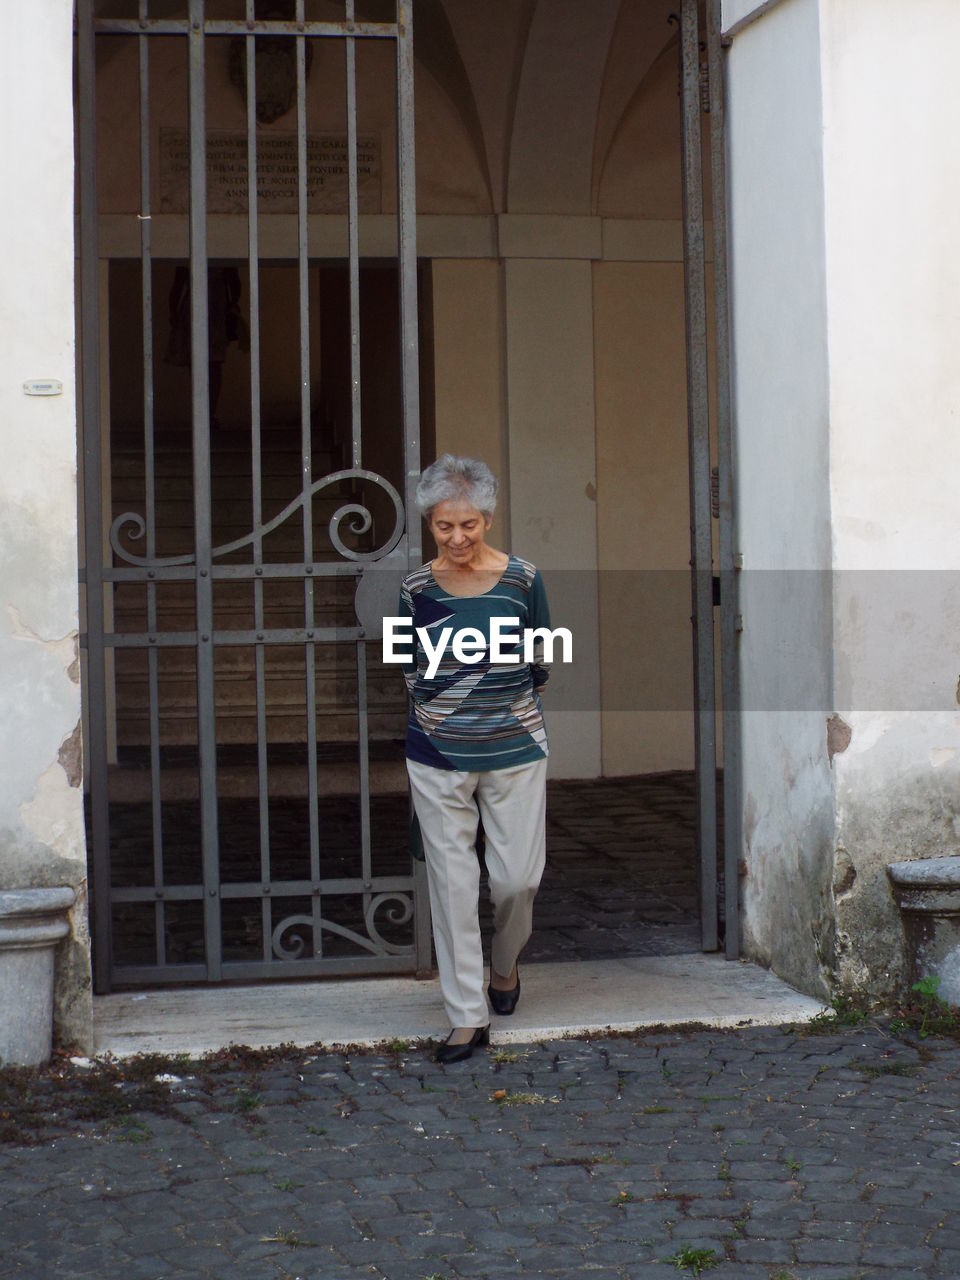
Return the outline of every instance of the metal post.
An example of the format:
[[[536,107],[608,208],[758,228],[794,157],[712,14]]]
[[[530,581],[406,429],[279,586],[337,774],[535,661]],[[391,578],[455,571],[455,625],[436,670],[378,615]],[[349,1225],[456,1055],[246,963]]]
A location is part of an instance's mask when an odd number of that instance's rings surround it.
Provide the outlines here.
[[[404,495],[406,518],[408,567],[418,567],[422,557],[421,528],[415,500],[415,492],[421,468],[416,230],[416,196],[414,142],[414,89],[413,0],[397,0],[397,95],[399,278],[400,283],[402,403],[405,472]],[[430,924],[425,865],[414,861],[415,945],[417,972],[429,971],[432,958]]]
[[[359,276],[358,203],[356,73],[356,40],[348,35],[345,41],[346,65],[347,160],[348,172],[348,254],[350,330],[352,467],[362,466],[362,442]],[[346,20],[352,24],[355,16],[355,0],[346,0]]]
[[[197,716],[204,900],[204,928],[208,979],[217,981],[221,976],[220,895],[218,848],[218,825],[212,561],[212,504],[209,397],[208,272],[206,210],[206,162],[204,0],[190,0],[189,64],[190,224],[190,276],[194,505],[196,573],[197,667]]]
[[[247,101],[248,251],[248,281],[250,309],[251,468],[254,577],[254,619],[256,634],[262,634],[264,626],[263,554],[262,465],[260,366],[260,300],[258,176],[256,101],[256,37],[249,33],[245,38]],[[271,879],[271,856],[265,670],[265,648],[261,640],[254,647],[257,733],[257,779],[261,885],[268,885]],[[262,953],[265,964],[272,958],[272,899],[264,894],[261,903]],[[249,28],[255,21],[255,0],[246,0],[246,17]]]
[[[421,468],[416,230],[416,193],[414,147],[414,71],[412,13],[412,0],[398,0],[397,77],[398,105],[398,208],[400,305],[401,309],[402,405],[405,470],[404,502],[407,515],[408,564],[412,568],[419,566],[422,554],[422,541],[419,521],[416,517],[415,491]]]
[[[80,273],[82,325],[81,404],[82,417],[86,572],[87,664],[87,703],[90,740],[85,744],[90,790],[93,855],[93,973],[95,990],[101,994],[110,990],[112,962],[112,927],[106,700],[103,594],[99,346],[99,269],[97,192],[95,48],[93,0],[78,0],[79,177],[80,195]]]
[[[718,943],[717,900],[716,741],[713,631],[709,416],[703,199],[702,195],[698,0],[682,0],[681,27],[682,64],[684,264],[689,455],[694,666],[695,757],[697,784],[697,834],[701,914],[701,944],[704,951],[716,950]]]
[[[739,923],[739,865],[742,843],[741,780],[741,722],[739,664],[739,570],[734,492],[735,445],[731,389],[725,150],[725,83],[720,0],[708,0],[707,41],[710,94],[710,124],[717,367],[717,416],[720,524],[721,632],[721,665],[723,742],[725,953],[728,959],[738,959],[740,952]]]
[[[308,158],[306,124],[306,39],[299,34],[296,39],[296,104],[298,167],[298,255],[301,416],[301,452],[303,501],[304,608],[306,642],[304,648],[309,824],[310,877],[314,884],[320,883],[319,808],[317,764],[316,647],[312,640],[315,626],[313,564],[314,559],[312,485],[313,477],[310,348],[308,207]],[[313,892],[312,905],[314,956],[322,955],[322,901],[318,892]],[[296,18],[299,25],[305,23],[304,0],[296,0]]]
[[[150,172],[149,39],[143,34],[137,38],[139,59],[140,236],[141,242],[141,317],[143,340],[143,407],[146,556],[151,559],[156,556],[156,492],[154,434],[154,379],[151,200]],[[154,909],[157,964],[166,965],[166,905],[163,897],[164,881],[159,705],[159,655],[153,645],[147,649],[153,865],[153,878],[157,899]],[[153,634],[157,629],[157,591],[155,579],[147,582],[147,631]],[[138,0],[139,18],[147,20],[147,0]]]

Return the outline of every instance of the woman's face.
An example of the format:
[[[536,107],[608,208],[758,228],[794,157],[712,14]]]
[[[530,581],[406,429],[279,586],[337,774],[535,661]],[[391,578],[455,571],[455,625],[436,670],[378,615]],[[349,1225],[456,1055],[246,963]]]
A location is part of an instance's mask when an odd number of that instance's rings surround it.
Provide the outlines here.
[[[441,555],[446,557],[455,565],[468,565],[478,558],[483,546],[485,535],[492,523],[492,518],[486,516],[477,509],[462,501],[445,501],[434,506],[429,518],[429,526]]]

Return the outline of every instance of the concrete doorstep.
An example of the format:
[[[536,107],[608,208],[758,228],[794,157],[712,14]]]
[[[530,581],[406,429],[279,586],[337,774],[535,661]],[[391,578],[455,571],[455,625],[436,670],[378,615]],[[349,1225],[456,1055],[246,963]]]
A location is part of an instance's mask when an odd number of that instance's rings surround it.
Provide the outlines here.
[[[145,1053],[201,1055],[234,1044],[260,1048],[283,1044],[372,1045],[387,1041],[444,1038],[448,1031],[436,979],[421,981],[411,977],[382,977],[267,984],[245,987],[194,988],[111,994],[94,998],[95,1053],[122,1057]],[[521,965],[522,998],[511,1018],[492,1018],[491,1040],[498,1044],[695,1023],[714,1028],[802,1023],[825,1011],[821,1002],[797,992],[768,971],[746,962],[729,962],[717,954],[696,954]]]

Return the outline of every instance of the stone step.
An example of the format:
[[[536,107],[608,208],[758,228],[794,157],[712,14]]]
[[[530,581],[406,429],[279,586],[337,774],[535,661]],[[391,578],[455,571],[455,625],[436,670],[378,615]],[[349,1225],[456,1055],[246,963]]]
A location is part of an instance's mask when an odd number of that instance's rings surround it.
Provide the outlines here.
[[[235,491],[216,496],[212,506],[212,526],[219,539],[229,540],[234,530],[239,531],[235,537],[252,528],[252,500],[248,494]],[[172,496],[157,494],[155,505],[156,529],[193,528],[194,512],[192,492],[181,495]],[[325,495],[314,495],[312,502],[314,528],[327,528],[334,513],[348,498],[344,495],[332,497]],[[143,490],[130,496],[113,494],[113,519],[130,510],[143,514]],[[277,516],[300,493],[299,489],[286,489],[280,499],[272,499],[264,508],[262,520],[264,525]],[[302,538],[302,520],[300,511],[294,511],[278,529],[292,526]]]
[[[260,473],[262,480],[272,479],[289,482],[291,477],[295,478],[298,486],[302,470],[302,458],[298,446],[294,449],[264,452],[261,459]],[[249,454],[233,453],[225,455],[214,453],[211,457],[211,475],[214,480],[234,478],[248,490],[252,474],[252,463]],[[193,473],[193,461],[191,452],[168,451],[154,455],[154,477],[157,484],[180,477],[191,478]],[[137,480],[142,484],[146,469],[142,452],[114,452],[112,475],[114,484]],[[311,474],[315,480],[345,468],[341,462],[336,463],[326,455],[314,453],[311,462]]]
[[[293,518],[262,536],[262,558],[265,563],[302,563],[304,559],[303,526],[299,518]],[[247,540],[253,531],[252,521],[233,525],[214,524],[211,529],[213,548],[244,540],[246,544],[233,552],[217,554],[216,563],[253,563],[253,543]],[[176,556],[193,556],[195,545],[192,521],[182,525],[157,523],[154,554],[159,559]],[[343,558],[330,539],[328,521],[313,525],[313,560],[318,562],[343,563]],[[340,538],[351,551],[366,552],[374,547],[375,530],[360,536],[352,533],[347,519],[340,524]],[[120,546],[134,556],[144,557],[146,549],[144,538],[132,539],[124,527],[120,536]],[[117,510],[116,515],[124,514],[124,510]]]
[[[270,628],[305,626],[305,605],[302,585],[298,584],[280,599],[271,591],[265,592],[261,624],[257,623],[252,587],[246,587],[246,599],[223,603],[216,585],[214,595],[214,627],[218,630],[252,629],[258,625]],[[137,600],[125,585],[113,607],[114,629],[119,632],[141,633],[147,630],[145,591],[137,588]],[[157,604],[157,630],[193,630],[195,626],[195,603],[190,597],[169,600],[161,587]],[[320,628],[352,628],[358,625],[354,607],[315,597],[313,603],[313,626]]]
[[[264,581],[262,626],[267,627],[303,627],[305,615],[305,593],[302,580],[268,579]],[[214,585],[214,627],[219,630],[251,628],[256,626],[253,582],[229,583],[217,580]],[[156,595],[157,629],[192,630],[195,624],[195,588],[192,582],[160,583]],[[316,627],[356,627],[357,619],[353,604],[353,590],[341,588],[339,598],[333,593],[337,588],[315,587],[313,598],[313,620]],[[145,585],[122,583],[114,592],[114,627],[117,631],[137,633],[147,629],[147,590]]]
[[[262,559],[268,563],[302,563],[304,559],[303,525],[299,518],[292,517],[277,528],[262,535]],[[253,546],[249,536],[254,532],[251,520],[234,524],[214,523],[211,527],[212,546],[216,549],[239,541],[245,545],[229,553],[217,553],[216,563],[253,563]],[[178,524],[168,521],[160,524],[158,517],[155,539],[155,556],[159,559],[175,556],[192,556],[196,548],[192,522]],[[328,521],[313,524],[313,560],[323,562],[343,562],[330,537]],[[340,531],[341,540],[351,551],[366,552],[373,548],[373,532],[360,537],[351,532],[348,521],[342,521]],[[146,549],[144,538],[130,538],[129,526],[123,526],[120,536],[120,547],[137,557],[144,557]],[[117,516],[126,513],[118,509]]]
[[[237,646],[216,646],[214,660],[217,679],[243,679],[253,677],[256,671],[256,651],[253,645]],[[338,644],[317,644],[314,650],[314,669],[318,676],[356,675],[356,649],[352,642]],[[268,645],[264,647],[264,670],[267,678],[302,675],[304,670],[304,646],[298,645]],[[159,651],[158,676],[161,682],[196,673],[195,647],[165,648]],[[148,672],[148,649],[121,648],[116,651],[115,659],[117,674],[128,680],[146,679]],[[368,649],[367,672],[368,681],[389,681],[399,688],[403,687],[398,667],[384,664],[379,660],[379,648],[369,645]]]
[[[150,769],[111,765],[108,777],[110,804],[149,803],[151,799]],[[319,762],[316,773],[318,794],[322,796],[359,795],[358,767],[356,761],[334,760]],[[220,799],[254,798],[259,792],[256,766],[230,764],[217,766],[217,794]],[[309,779],[306,765],[283,763],[268,768],[268,793],[271,798],[308,797]],[[401,753],[396,759],[371,759],[369,765],[370,793],[376,795],[405,793],[408,785],[406,767]],[[160,790],[162,801],[196,800],[199,796],[199,773],[196,767],[175,766],[162,769]]]
[[[300,472],[298,468],[285,475],[268,474],[261,477],[261,499],[268,518],[278,512],[301,492]],[[211,478],[211,495],[215,505],[221,500],[246,500],[252,503],[252,482],[250,476],[234,473],[214,473]],[[158,502],[176,501],[192,503],[194,490],[192,477],[189,472],[180,471],[175,474],[155,478],[154,496]],[[145,492],[144,475],[133,471],[113,476],[111,494],[114,510],[124,504],[143,503]],[[343,499],[332,490],[314,493],[313,504],[315,512],[324,504],[329,506],[331,513]]]
[[[310,576],[316,608],[348,610],[352,607],[357,581],[353,576],[319,573]],[[253,602],[255,578],[241,579],[216,578],[213,586],[215,607],[234,607]],[[304,577],[266,577],[262,578],[264,604],[304,599]],[[193,603],[196,593],[196,584],[191,578],[156,582],[156,599],[159,607],[167,605],[177,607]],[[147,597],[147,582],[123,582],[114,586],[114,608],[127,603],[145,604]],[[287,563],[298,564],[295,559]]]
[[[320,707],[316,718],[318,739],[341,743],[356,743],[358,739],[357,712],[341,708]],[[197,719],[195,711],[182,710],[174,714],[167,712],[161,717],[159,729],[159,744],[163,746],[194,745],[197,741]],[[216,720],[218,744],[252,744],[257,742],[257,724],[255,714],[231,715],[219,714]],[[270,743],[291,744],[302,742],[305,736],[305,719],[301,705],[300,715],[276,714],[269,707],[267,713],[267,738]],[[127,715],[120,710],[117,717],[117,739],[120,747],[148,746],[150,742],[149,720],[146,715]],[[368,715],[368,733],[371,739],[394,739],[403,727],[405,715],[399,710],[371,711]]]
[[[252,714],[256,711],[256,685],[254,679],[242,672],[216,674],[215,680],[216,706],[218,716]],[[316,677],[314,701],[318,714],[330,710],[348,710],[357,706],[357,681],[355,675],[330,673]],[[306,678],[301,675],[269,676],[265,687],[268,715],[301,713],[306,704]],[[184,674],[158,675],[158,707],[162,718],[195,710],[197,703],[196,680]],[[406,705],[402,679],[385,672],[368,680],[368,709],[379,710],[401,708]],[[149,684],[147,679],[126,677],[118,693],[118,712],[122,715],[148,714],[149,706]]]
[[[250,609],[217,610],[215,614],[215,633],[241,631],[250,634],[252,644],[257,633],[254,610]],[[265,629],[303,629],[305,625],[303,603],[284,609],[272,609],[265,612],[261,626]],[[157,631],[173,633],[196,633],[195,615],[193,609],[157,611]],[[146,616],[144,612],[123,611],[114,614],[114,632],[119,635],[142,635],[146,633]],[[345,620],[323,615],[318,609],[314,611],[313,627],[317,629],[332,627],[357,626],[356,619]],[[317,647],[351,642],[347,641],[317,641]],[[226,644],[222,639],[217,640],[215,636],[217,650],[234,647]],[[170,653],[177,652],[171,647]]]
[[[276,428],[263,428],[261,432],[261,466],[264,473],[271,474],[274,465],[284,468],[294,465],[299,468],[302,457],[302,438],[299,426]],[[153,447],[155,474],[176,475],[192,471],[193,445],[190,432],[164,430],[155,433]],[[248,432],[221,431],[212,433],[210,439],[211,469],[250,473],[252,465],[251,439]],[[144,436],[135,432],[114,431],[111,438],[111,452],[114,475],[145,473]],[[331,446],[315,431],[311,443],[311,461],[314,475],[322,475],[341,469],[341,449]]]

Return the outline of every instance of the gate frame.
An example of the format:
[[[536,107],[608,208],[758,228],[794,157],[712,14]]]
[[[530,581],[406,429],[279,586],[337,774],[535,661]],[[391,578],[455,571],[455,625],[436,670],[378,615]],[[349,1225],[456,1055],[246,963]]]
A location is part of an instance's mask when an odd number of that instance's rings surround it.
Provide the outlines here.
[[[315,628],[313,598],[315,577],[343,573],[359,578],[366,563],[405,549],[408,568],[420,564],[420,520],[410,519],[404,539],[404,510],[415,513],[414,492],[420,469],[418,337],[412,0],[397,0],[395,23],[356,22],[354,0],[345,0],[344,22],[306,22],[303,0],[296,0],[294,21],[256,20],[255,0],[245,0],[246,21],[207,20],[203,0],[190,0],[186,19],[150,19],[147,0],[139,0],[138,19],[97,19],[94,0],[78,0],[78,114],[80,225],[81,383],[86,615],[89,778],[93,855],[90,859],[95,990],[101,994],[119,982],[159,982],[311,976],[321,973],[428,971],[431,963],[429,910],[424,867],[414,862],[408,877],[382,877],[378,887],[371,870],[369,768],[366,733],[365,628]],[[248,256],[251,284],[251,344],[252,468],[259,463],[258,220],[256,173],[255,39],[269,35],[295,37],[297,58],[298,258],[300,281],[301,409],[304,557],[300,573],[273,573],[304,581],[304,628],[263,629],[260,488],[254,470],[251,565],[216,567],[212,535],[208,346],[205,60],[207,37],[244,37],[247,75]],[[265,775],[264,643],[303,644],[305,658],[312,898],[313,959],[222,962],[214,666],[214,645],[227,634],[231,642],[255,645],[258,705],[258,775],[263,839]],[[96,36],[136,36],[139,50],[140,224],[144,329],[145,519],[128,512],[111,523],[112,546],[134,569],[104,564],[100,418],[99,217],[97,194]],[[194,528],[194,556],[155,558],[154,496],[148,41],[152,35],[178,35],[187,39],[190,161],[189,240]],[[358,202],[355,60],[357,39],[394,39],[396,51],[398,178],[398,248],[404,471],[403,500],[386,481],[361,467]],[[348,256],[350,279],[352,468],[313,482],[309,384],[306,66],[306,40],[343,40],[347,74]],[[372,956],[318,959],[322,929],[317,808],[317,748],[313,688],[315,643],[356,640],[362,879],[365,921],[373,934],[372,914],[386,897],[407,903],[413,919],[413,945],[402,949],[389,946]],[[106,702],[106,653],[124,639],[104,630],[104,587],[121,580],[144,581],[147,593],[147,635],[126,637],[128,643],[147,649],[150,696],[154,884],[145,889],[112,889]],[[196,650],[202,884],[169,898],[203,897],[204,964],[167,965],[163,939],[165,895],[157,837],[161,800],[157,698],[157,648],[165,644]],[[373,553],[350,552],[334,537],[347,564],[317,565],[313,555],[312,498],[317,489],[337,478],[370,479],[390,492],[398,521],[387,543]],[[112,913],[114,901],[156,901],[156,965],[119,967],[113,962]],[[156,579],[163,564],[175,566],[175,577],[195,583],[196,631],[165,635],[156,631]],[[254,587],[255,626],[251,634],[215,632],[212,581],[228,577],[249,578]],[[146,537],[146,557],[123,555],[116,540],[120,525],[132,521]],[[265,950],[269,933],[270,881],[261,889]],[[331,533],[347,515],[370,518],[356,503],[341,508],[331,522]]]
[[[698,0],[681,0],[680,33],[682,128],[684,273],[691,531],[691,555],[697,839],[702,951],[716,951],[719,944],[716,771],[717,767],[717,724],[709,402],[705,239],[701,136],[701,51],[705,45],[709,89],[711,202],[713,240],[719,540],[721,718],[723,731],[724,865],[724,950],[727,960],[740,958],[739,875],[742,837],[741,796],[741,719],[739,666],[739,574],[743,564],[738,545],[735,502],[735,432],[731,392],[725,143],[725,82],[720,0],[706,0],[706,41],[701,40]]]

